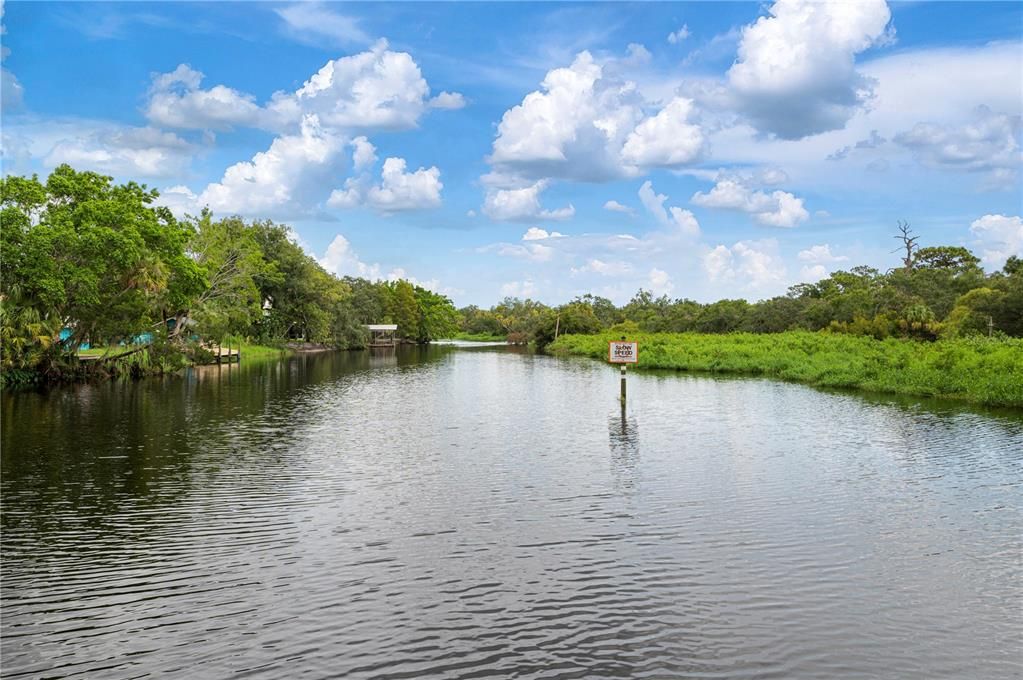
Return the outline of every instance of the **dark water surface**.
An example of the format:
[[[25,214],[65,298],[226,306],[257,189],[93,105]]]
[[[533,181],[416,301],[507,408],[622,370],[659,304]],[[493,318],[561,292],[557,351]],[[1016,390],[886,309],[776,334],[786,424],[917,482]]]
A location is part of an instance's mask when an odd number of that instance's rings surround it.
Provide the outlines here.
[[[499,349],[430,348],[391,355],[327,354],[232,368],[195,370],[185,377],[2,395],[2,677],[378,678],[1018,678],[1023,672],[1023,518],[1023,414],[832,393],[772,381],[644,374],[630,376],[630,403],[624,415],[618,406],[616,370],[595,362],[562,360]]]

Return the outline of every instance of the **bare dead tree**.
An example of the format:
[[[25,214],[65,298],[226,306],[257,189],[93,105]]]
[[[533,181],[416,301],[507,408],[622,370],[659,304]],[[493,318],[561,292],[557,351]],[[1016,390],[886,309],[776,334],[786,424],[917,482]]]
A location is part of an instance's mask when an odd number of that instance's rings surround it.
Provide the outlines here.
[[[903,261],[905,270],[908,271],[912,269],[913,265],[913,257],[915,252],[918,248],[916,243],[919,237],[913,235],[909,223],[899,219],[897,226],[900,233],[892,238],[894,238],[901,241],[902,245],[891,252],[904,252]]]

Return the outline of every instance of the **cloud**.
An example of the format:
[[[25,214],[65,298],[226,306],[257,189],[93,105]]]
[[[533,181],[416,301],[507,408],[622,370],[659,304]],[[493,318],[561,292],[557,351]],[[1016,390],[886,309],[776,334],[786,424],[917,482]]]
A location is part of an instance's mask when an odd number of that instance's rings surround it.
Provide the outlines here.
[[[541,228],[535,227],[529,227],[522,237],[523,241],[543,240],[553,238],[561,238],[565,235],[555,231],[549,232]]]
[[[877,148],[887,142],[887,140],[878,134],[878,130],[871,130],[870,135],[868,138],[856,142],[854,146],[858,149],[872,149]]]
[[[832,255],[830,244],[820,244],[801,251],[796,256],[799,261],[806,263],[800,270],[800,278],[801,282],[813,283],[826,277],[830,274],[827,265],[850,260],[847,256]]]
[[[65,162],[79,169],[88,169],[117,176],[162,178],[174,176],[185,172],[195,152],[193,145],[174,134],[149,127],[125,127],[113,125],[92,126],[85,122],[68,136],[56,139],[42,162],[52,168]]]
[[[301,214],[322,200],[318,195],[320,188],[335,174],[347,143],[343,137],[323,127],[315,114],[305,117],[298,133],[279,136],[271,144],[268,150],[254,155],[251,161],[239,162],[229,167],[220,181],[209,185],[199,196],[199,206],[208,205],[215,213],[248,215],[285,214]]]
[[[616,178],[637,176],[645,168],[678,166],[698,159],[703,147],[703,133],[689,118],[692,111],[692,101],[676,97],[648,118],[646,111],[655,107],[644,99],[633,82],[620,79],[615,75],[628,60],[612,63],[599,63],[588,51],[577,54],[570,66],[549,71],[541,84],[541,89],[530,93],[520,103],[503,114],[488,162],[499,171],[530,180],[556,178],[584,181],[605,181]]]
[[[173,72],[153,75],[145,115],[152,122],[163,126],[186,129],[228,129],[234,125],[259,126],[263,112],[253,96],[222,85],[217,85],[207,90],[199,89],[204,75],[185,64],[180,64]]]
[[[827,277],[829,273],[827,268],[821,264],[817,264],[813,265],[807,265],[800,268],[800,278],[802,283],[815,283]]]
[[[708,193],[696,192],[691,199],[694,204],[706,207],[736,210],[748,213],[759,223],[770,226],[790,228],[809,218],[809,214],[804,207],[803,200],[787,192],[775,191],[770,194],[753,190],[743,183],[734,179],[722,179]]]
[[[711,282],[740,282],[744,289],[756,291],[761,291],[784,284],[787,272],[784,264],[777,254],[777,244],[773,239],[763,241],[739,241],[730,248],[720,244],[703,255],[703,266],[709,277]]]
[[[380,40],[367,51],[329,61],[294,92],[276,92],[264,106],[257,105],[254,96],[222,85],[201,89],[203,74],[183,64],[170,73],[154,74],[146,110],[147,117],[156,124],[186,129],[225,129],[239,125],[275,131],[293,131],[307,115],[316,115],[323,127],[346,132],[365,132],[377,130],[405,130],[414,128],[427,108],[454,108],[460,95],[445,92],[428,102],[429,88],[418,66],[408,53],[391,51],[386,41]]]
[[[944,169],[966,171],[984,171],[1007,170],[1014,176],[1022,160],[1019,137],[1021,128],[1021,117],[992,112],[987,106],[980,106],[975,111],[972,120],[962,125],[942,125],[933,123],[919,122],[909,130],[895,134],[894,142],[911,150],[920,163],[926,166]]]
[[[692,100],[681,98],[675,98],[657,114],[644,120],[628,136],[621,152],[623,160],[638,167],[650,168],[659,167],[676,167],[698,160],[703,150],[705,141],[703,133],[699,126],[687,122],[693,111]]]
[[[454,93],[443,91],[428,101],[428,106],[431,108],[447,110],[456,110],[465,107],[467,103],[463,95],[459,93]]]
[[[594,273],[602,276],[613,277],[622,276],[631,273],[632,267],[628,262],[620,261],[605,261],[594,258],[589,260],[581,267],[571,269],[572,276],[585,273]]]
[[[0,111],[13,111],[21,108],[23,101],[24,89],[20,82],[14,74],[6,68],[0,67]],[[4,8],[2,0],[0,0],[0,35],[6,35],[6,27],[2,22]],[[11,51],[3,45],[0,49],[0,62],[6,59]]]
[[[322,43],[344,46],[369,44],[373,40],[360,28],[358,19],[333,12],[324,4],[317,2],[300,2],[273,10],[284,21],[287,34],[302,42],[317,45]]]
[[[382,213],[386,213],[433,208],[441,205],[441,192],[443,185],[440,179],[440,172],[435,166],[428,169],[421,167],[413,172],[406,172],[406,159],[392,157],[386,159],[383,165],[380,184],[368,185],[364,178],[346,180],[345,189],[335,189],[327,200],[327,206],[338,208],[352,208],[364,205],[371,207]]]
[[[605,210],[629,214],[635,214],[633,209],[614,200],[608,200],[603,207]]]
[[[535,262],[546,262],[551,260],[555,251],[552,247],[537,243],[516,244],[504,243],[499,243],[481,247],[476,252],[485,253],[493,252],[502,257],[509,257],[529,260]]]
[[[884,41],[890,13],[885,0],[860,0],[856,2],[818,2],[814,0],[778,0],[769,9],[770,14],[743,28],[736,62],[728,71],[727,78],[737,107],[759,131],[773,134],[785,139],[796,139],[842,127],[871,98],[873,83],[855,69],[855,55]]]
[[[531,279],[526,279],[522,281],[513,281],[505,283],[500,287],[500,293],[502,297],[506,297],[527,298],[536,294],[537,290],[535,285]]]
[[[429,88],[417,64],[408,53],[390,51],[386,41],[380,39],[370,50],[330,61],[308,80],[293,95],[275,95],[268,107],[271,113],[287,121],[303,114],[314,113],[319,116],[323,124],[347,130],[398,130],[414,128],[426,108]]]
[[[179,219],[190,214],[194,215],[198,213],[200,208],[202,207],[199,203],[199,197],[187,187],[183,185],[175,185],[159,191],[160,195],[156,201],[156,205],[161,205],[169,208]]]
[[[649,271],[648,279],[651,292],[658,296],[663,295],[670,295],[674,287],[672,280],[668,273],[660,269],[654,268]]]
[[[984,264],[993,269],[1001,269],[1009,256],[1023,257],[1023,219],[1019,216],[1007,216],[999,214],[989,214],[975,220],[970,226],[970,231],[977,239],[976,244],[981,250],[981,257]]]
[[[760,183],[767,186],[773,186],[783,184],[789,180],[788,174],[779,168],[763,168],[756,176],[756,180]]]
[[[700,227],[694,215],[689,211],[673,206],[666,210],[664,206],[667,196],[654,192],[651,181],[645,181],[638,193],[640,200],[646,209],[658,222],[664,228],[682,233],[688,236],[698,236],[700,232]]]
[[[349,241],[342,234],[337,234],[327,248],[323,257],[318,260],[320,265],[326,270],[339,276],[352,276],[375,280],[382,279],[380,264],[369,264],[362,262],[354,251]]]
[[[23,105],[24,89],[17,77],[11,71],[6,68],[0,66],[0,110],[5,111],[13,111],[19,109]]]
[[[377,159],[375,146],[364,136],[358,136],[350,142],[353,149],[353,170],[360,171],[370,167],[375,163]]]
[[[686,23],[682,25],[678,30],[668,34],[667,39],[668,42],[673,45],[680,44],[690,36],[690,32]]]
[[[376,162],[375,148],[361,132],[412,129],[428,106],[429,87],[409,53],[389,51],[386,41],[379,41],[366,51],[329,61],[293,93],[276,92],[264,106],[257,106],[253,97],[222,86],[202,90],[203,74],[183,64],[170,73],[154,75],[147,112],[151,119],[172,127],[212,129],[244,125],[278,132],[268,149],[228,168],[219,182],[211,183],[195,197],[199,207],[206,204],[216,212],[289,218],[313,213],[327,201],[333,208],[365,204],[383,213],[439,206],[442,185],[436,167],[406,173],[403,158],[387,159],[378,185],[362,174],[349,179],[342,190],[329,191],[344,166],[344,150],[351,145],[353,167],[358,174]],[[451,107],[454,95],[446,92],[443,98]],[[186,194],[176,191],[176,198],[183,200]]]
[[[797,255],[799,261],[816,264],[824,264],[848,261],[849,258],[845,256],[837,256],[832,254],[830,244],[821,244],[812,246],[808,249],[800,251]]]
[[[575,212],[574,206],[570,204],[564,207],[553,210],[543,209],[538,198],[547,185],[546,181],[541,180],[527,187],[510,189],[489,189],[486,195],[482,209],[485,214],[492,219],[500,221],[531,221],[539,219],[562,220],[571,218]]]
[[[370,264],[362,261],[352,247],[350,242],[342,234],[336,234],[326,250],[324,256],[316,259],[325,270],[340,277],[349,276],[363,278],[376,281],[385,279],[389,281],[404,280],[422,288],[445,295],[464,294],[461,289],[442,286],[437,279],[421,280],[409,274],[404,268],[396,267],[384,274],[381,265],[377,263]],[[301,242],[300,238],[295,234],[296,241]]]

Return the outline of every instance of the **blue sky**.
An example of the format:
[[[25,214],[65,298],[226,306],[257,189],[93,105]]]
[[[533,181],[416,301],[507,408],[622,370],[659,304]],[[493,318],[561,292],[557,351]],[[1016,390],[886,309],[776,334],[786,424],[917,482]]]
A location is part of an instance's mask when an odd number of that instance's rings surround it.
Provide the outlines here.
[[[158,187],[163,201],[182,216],[208,205],[214,212],[287,222],[301,245],[332,272],[378,278],[406,277],[449,295],[456,303],[488,306],[508,294],[557,303],[590,291],[623,304],[639,289],[705,301],[728,297],[760,299],[841,268],[867,263],[883,270],[897,263],[892,237],[897,219],[909,220],[924,244],[958,244],[973,248],[990,271],[1023,249],[1020,119],[1023,96],[1023,6],[1018,3],[886,3],[882,0],[830,4],[793,0],[770,3],[410,3],[406,4],[254,3],[47,3],[6,1],[3,6],[3,173],[44,173],[61,162]]]

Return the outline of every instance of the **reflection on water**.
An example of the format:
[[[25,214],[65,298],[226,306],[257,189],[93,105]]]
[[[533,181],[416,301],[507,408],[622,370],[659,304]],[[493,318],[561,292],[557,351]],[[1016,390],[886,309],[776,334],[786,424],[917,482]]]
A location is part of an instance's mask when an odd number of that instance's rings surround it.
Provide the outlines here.
[[[1020,676],[1021,580],[1023,417],[945,403],[824,392],[770,381],[637,373],[630,377],[628,408],[618,404],[618,372],[596,362],[556,360],[514,348],[430,348],[301,355],[282,361],[193,369],[181,377],[2,395],[2,592],[3,677],[137,677],[149,675],[388,678],[835,677],[1015,678]]]
[[[618,488],[631,488],[635,485],[639,459],[639,439],[638,424],[636,416],[627,414],[627,406],[625,402],[621,402],[618,411],[608,417],[608,427],[612,469]]]

